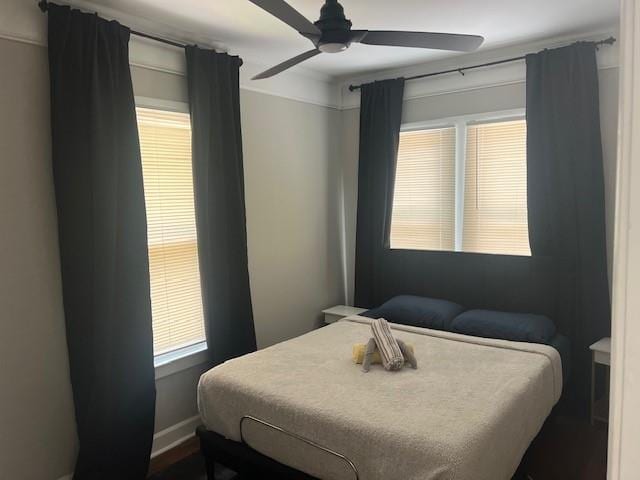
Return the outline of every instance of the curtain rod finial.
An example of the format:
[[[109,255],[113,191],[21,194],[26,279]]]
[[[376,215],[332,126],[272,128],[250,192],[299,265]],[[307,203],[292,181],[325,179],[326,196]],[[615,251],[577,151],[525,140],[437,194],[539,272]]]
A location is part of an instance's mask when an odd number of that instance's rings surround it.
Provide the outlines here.
[[[38,2],[38,6],[43,13],[48,11],[48,4],[47,0],[41,0]]]

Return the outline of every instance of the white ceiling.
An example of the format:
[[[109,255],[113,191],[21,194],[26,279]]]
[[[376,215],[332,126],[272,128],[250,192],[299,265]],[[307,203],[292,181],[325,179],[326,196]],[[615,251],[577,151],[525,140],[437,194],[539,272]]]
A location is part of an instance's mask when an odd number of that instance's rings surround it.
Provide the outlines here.
[[[618,16],[618,0],[342,0],[347,18],[352,20],[354,29],[410,30],[476,34],[484,36],[486,40],[481,49],[490,49],[554,37],[591,32],[615,26]],[[292,29],[247,0],[115,0],[71,1],[71,3],[89,5],[93,3],[100,10],[106,8],[156,24],[159,33],[183,39],[222,45],[231,53],[238,54],[254,63],[270,66],[312,48],[312,44]],[[301,73],[308,71],[332,77],[342,77],[369,71],[400,67],[448,57],[454,53],[407,48],[353,45],[347,51],[339,54],[323,54],[304,63],[303,67],[295,67]],[[288,0],[291,5],[312,21],[317,20],[323,0]]]

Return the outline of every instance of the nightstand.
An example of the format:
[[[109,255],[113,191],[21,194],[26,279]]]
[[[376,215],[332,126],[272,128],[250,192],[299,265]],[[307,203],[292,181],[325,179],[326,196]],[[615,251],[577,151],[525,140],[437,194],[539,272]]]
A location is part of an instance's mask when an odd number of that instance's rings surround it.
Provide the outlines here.
[[[591,425],[596,421],[608,422],[608,387],[606,390],[606,394],[604,398],[596,400],[596,369],[597,365],[604,366],[607,370],[606,379],[608,384],[609,378],[610,359],[611,347],[611,338],[605,337],[589,347],[592,352],[591,392]]]
[[[361,313],[366,311],[367,309],[360,308],[342,305],[338,305],[333,307],[323,310],[324,318],[325,323],[329,324],[337,321],[348,316],[357,315]]]

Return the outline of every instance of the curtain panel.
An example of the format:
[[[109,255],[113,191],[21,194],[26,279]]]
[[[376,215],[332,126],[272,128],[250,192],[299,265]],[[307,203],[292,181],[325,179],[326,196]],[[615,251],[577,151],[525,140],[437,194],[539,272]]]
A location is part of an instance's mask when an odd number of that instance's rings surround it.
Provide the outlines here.
[[[256,346],[248,269],[244,181],[239,91],[239,69],[241,62],[240,58],[189,45],[186,50],[189,99],[192,129],[192,148],[196,220],[206,334],[211,359],[214,364],[254,351]]]
[[[389,238],[395,178],[402,112],[402,105],[405,79],[401,78],[363,85],[361,89],[360,132],[356,242],[355,278],[355,305],[368,307],[373,306],[380,270],[377,265],[389,244]]]
[[[71,378],[75,407],[79,447],[74,480],[143,479],[147,473],[154,428],[155,389],[145,207],[140,155],[128,52],[129,30],[116,22],[108,22],[94,15],[51,4],[48,15],[53,167],[57,207],[64,303]]]
[[[574,372],[572,390],[582,411],[586,411],[590,380],[589,375],[590,359],[588,345],[610,334],[610,299],[607,268],[603,163],[600,123],[598,73],[596,58],[596,45],[591,42],[580,42],[569,46],[528,55],[526,61],[527,131],[528,216],[530,243],[533,257],[551,257],[559,267],[557,274],[565,277],[562,299],[570,310],[564,333],[572,339]]]

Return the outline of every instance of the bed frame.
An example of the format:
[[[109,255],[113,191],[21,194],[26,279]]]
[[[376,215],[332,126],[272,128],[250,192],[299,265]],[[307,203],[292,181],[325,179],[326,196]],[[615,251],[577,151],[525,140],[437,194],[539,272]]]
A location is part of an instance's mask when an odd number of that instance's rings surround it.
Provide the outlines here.
[[[318,480],[313,477],[276,461],[254,450],[244,443],[229,440],[217,433],[200,426],[196,429],[196,433],[200,441],[201,451],[205,459],[207,476],[207,480],[215,480],[215,463],[219,464],[229,468],[240,474],[242,478],[275,478],[285,480]]]
[[[244,442],[237,442],[230,440],[215,432],[208,430],[203,426],[197,428],[196,433],[200,441],[201,452],[205,459],[207,476],[207,480],[215,480],[215,473],[216,463],[229,468],[240,474],[242,479],[249,479],[276,478],[280,480],[319,480],[305,473],[280,463],[258,452],[250,447]],[[525,466],[527,454],[512,480],[535,480],[527,475]]]

